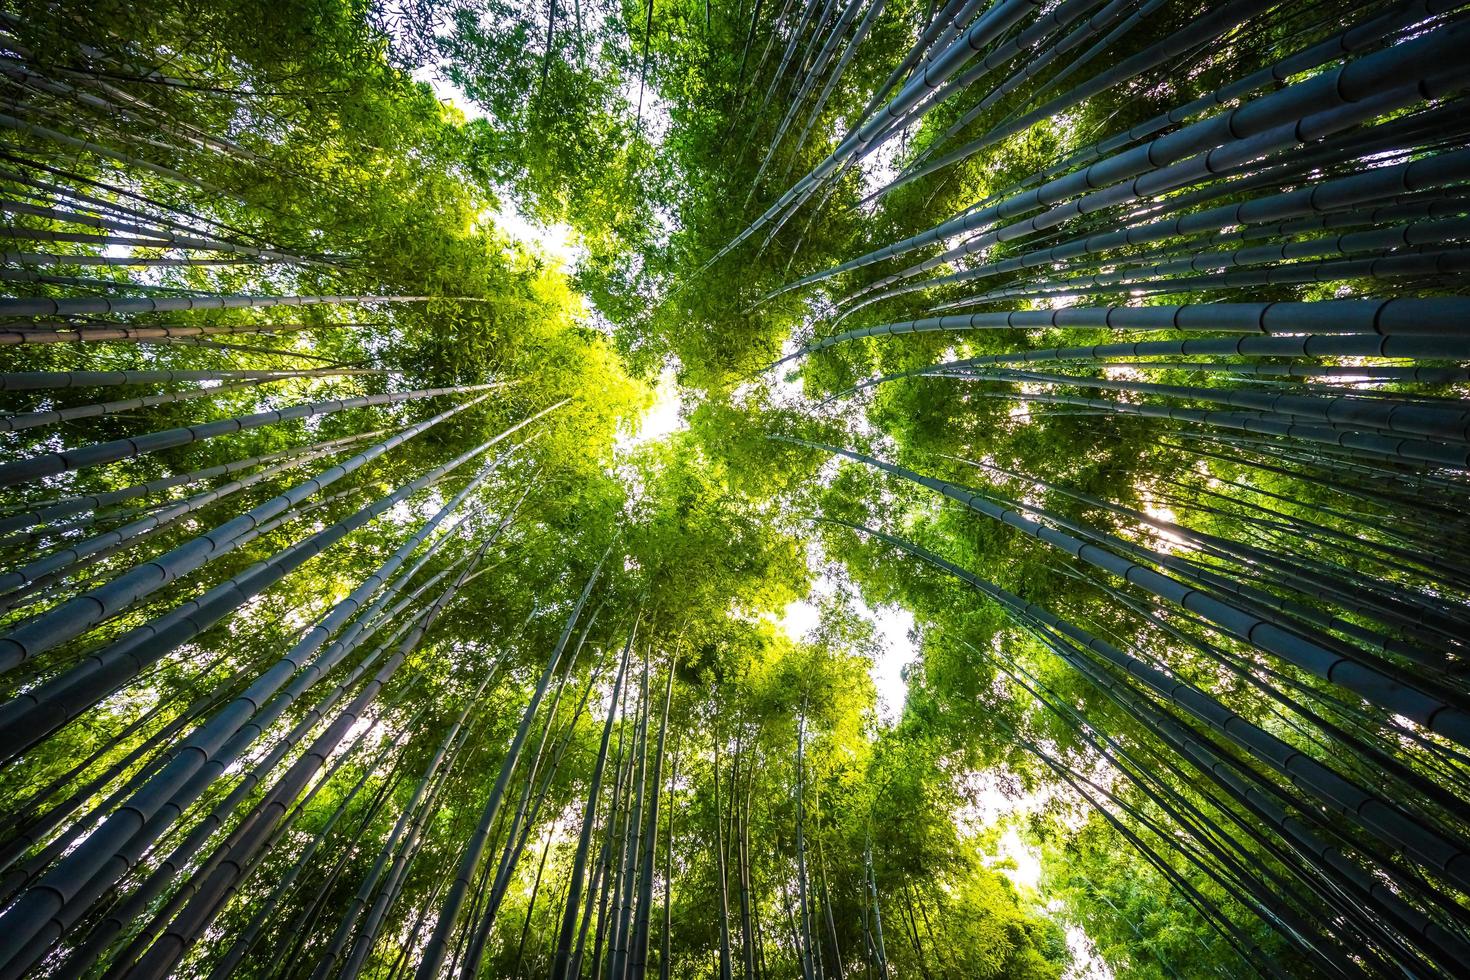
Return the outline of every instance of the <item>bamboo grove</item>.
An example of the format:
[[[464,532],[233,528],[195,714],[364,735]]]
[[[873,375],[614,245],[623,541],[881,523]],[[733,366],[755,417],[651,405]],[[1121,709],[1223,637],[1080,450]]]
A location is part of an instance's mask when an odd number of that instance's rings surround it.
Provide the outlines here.
[[[1468,8],[1449,0],[698,0],[280,4],[110,1],[0,7],[0,871],[0,977],[935,978],[1460,976],[1470,960],[1470,336]]]

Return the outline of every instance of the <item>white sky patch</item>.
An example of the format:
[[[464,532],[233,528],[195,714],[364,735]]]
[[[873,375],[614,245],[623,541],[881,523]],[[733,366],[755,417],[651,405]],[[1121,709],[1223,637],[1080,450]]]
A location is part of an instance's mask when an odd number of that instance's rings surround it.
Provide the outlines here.
[[[503,203],[487,215],[498,229],[513,240],[527,247],[530,251],[552,260],[564,267],[571,267],[582,257],[583,251],[575,240],[575,231],[564,222],[546,226],[531,221],[521,215],[510,201],[502,198]],[[430,65],[416,69],[411,76],[415,81],[427,83],[440,101],[460,111],[467,120],[486,118],[486,113],[457,86],[442,76],[438,67]]]
[[[918,658],[918,649],[909,635],[915,625],[912,613],[898,605],[880,607],[876,610],[866,604],[854,590],[848,590],[853,610],[873,624],[880,650],[868,670],[878,695],[878,715],[884,725],[895,724],[902,714],[907,692],[907,683],[903,675],[904,668]],[[794,640],[803,640],[817,625],[821,616],[819,606],[803,599],[788,603],[776,625]],[[813,583],[812,592],[821,595],[831,595],[838,586],[828,575],[822,575]]]
[[[1022,834],[1023,821],[1046,808],[1056,798],[1069,798],[1069,794],[1044,785],[1035,791],[1027,790],[1004,770],[974,770],[960,777],[959,789],[968,801],[953,813],[956,825],[965,835],[981,836],[998,827],[1000,832],[993,845],[981,852],[984,863],[1008,878],[1022,893],[1023,902],[1031,905],[1042,901],[1046,913],[1063,926],[1072,961],[1063,975],[1063,980],[1114,980],[1114,974],[1098,952],[1094,943],[1081,926],[1068,920],[1068,907],[1060,898],[1050,897],[1042,890],[1042,852]],[[1062,811],[1064,824],[1074,831],[1087,821],[1089,812],[1086,807],[1076,806]]]
[[[1066,925],[1065,930],[1067,944],[1072,956],[1072,962],[1063,975],[1063,980],[1113,980],[1114,974],[1098,953],[1094,944],[1083,929],[1075,925]]]
[[[1103,365],[1102,376],[1110,380],[1146,381],[1148,377],[1146,373],[1136,368],[1119,365]]]
[[[795,600],[786,606],[777,625],[794,640],[801,640],[816,626],[820,619],[820,613],[815,605],[804,600]]]
[[[642,108],[639,114],[640,83],[637,73],[632,73],[624,82],[621,93],[638,122],[642,136],[654,148],[660,147],[671,125],[671,117],[668,104],[651,84],[642,87]]]
[[[1023,816],[1040,811],[1054,795],[1048,787],[1035,792],[1023,790],[1017,785],[1008,781],[1003,771],[972,771],[964,778],[963,791],[969,801],[954,814],[956,823],[969,833],[979,833],[985,828],[1008,816]]]
[[[585,251],[576,243],[574,230],[563,222],[545,226],[526,219],[507,199],[499,208],[489,211],[487,215],[497,229],[532,252],[552,260],[564,267],[574,266]]]
[[[1015,867],[1002,867],[998,869],[1020,888],[1036,891],[1039,886],[1041,875],[1040,851],[1023,840],[1015,827],[1011,827],[1000,837],[995,858],[1012,862]]]
[[[817,404],[806,396],[800,373],[802,364],[798,361],[787,361],[779,366],[767,371],[763,380],[766,385],[764,391],[772,407],[808,411]],[[745,403],[756,397],[762,390],[760,381],[748,381],[737,387],[732,394],[736,403]],[[800,346],[796,333],[792,332],[784,339],[781,354],[782,359],[792,356]]]
[[[896,179],[901,170],[898,162],[904,151],[906,144],[905,136],[899,135],[889,139],[859,163],[862,180],[862,193],[865,198],[883,188]]]
[[[645,443],[662,439],[687,427],[687,421],[681,416],[682,400],[676,379],[677,369],[670,365],[665,367],[656,386],[654,402],[643,414],[632,429],[620,431],[615,440],[615,453],[624,452]]]
[[[1172,554],[1181,549],[1188,549],[1188,541],[1171,531],[1159,528],[1149,527],[1148,533],[1158,539],[1157,548],[1167,554]],[[1148,516],[1157,520],[1171,524],[1177,523],[1176,515],[1169,507],[1151,502],[1145,502],[1144,509]]]
[[[1005,774],[997,771],[975,771],[966,778],[964,789],[970,800],[954,814],[956,825],[969,834],[980,834],[999,823],[1005,828],[992,849],[982,857],[985,863],[1006,876],[1021,892],[1031,892],[1031,900],[1046,899],[1041,891],[1042,863],[1040,850],[1022,836],[1017,822],[1043,809],[1055,795],[1054,788],[1026,791],[1013,784],[1007,790]],[[1072,960],[1063,976],[1063,980],[1114,980],[1114,975],[1083,928],[1066,920],[1066,905],[1059,899],[1054,898],[1044,904],[1046,912],[1063,925]],[[1074,829],[1087,820],[1087,809],[1077,808],[1066,824]]]
[[[909,636],[915,622],[912,613],[896,605],[882,608],[872,616],[883,651],[869,670],[878,692],[880,717],[887,724],[894,724],[902,713],[907,691],[907,683],[903,676],[903,669],[916,658],[917,651]],[[870,611],[865,605],[860,607],[867,615]]]
[[[463,92],[460,88],[441,76],[438,66],[429,65],[421,67],[413,71],[411,76],[414,81],[428,83],[439,101],[458,109],[464,116],[466,120],[471,120],[485,118],[486,113]]]

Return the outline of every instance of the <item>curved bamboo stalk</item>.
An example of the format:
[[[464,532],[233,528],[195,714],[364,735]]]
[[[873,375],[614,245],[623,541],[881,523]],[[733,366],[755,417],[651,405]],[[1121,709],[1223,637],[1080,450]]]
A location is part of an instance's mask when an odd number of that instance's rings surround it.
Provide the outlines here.
[[[930,489],[970,509],[1050,545],[1206,619],[1222,631],[1402,715],[1460,745],[1470,744],[1470,713],[1387,676],[1372,666],[1355,662],[1300,631],[1286,629],[1128,559],[1021,515],[1016,509],[995,503],[965,488],[849,450],[783,436],[771,438],[843,456]]]
[[[254,528],[257,524],[284,511],[420,433],[489,397],[483,394],[412,427],[322,472],[319,476],[298,485],[143,565],[135,568],[86,593],[13,628],[0,637],[0,670],[9,670],[64,641],[77,636],[141,598],[210,561],[225,544]]]
[[[1322,118],[1332,132],[1366,115],[1374,116],[1460,84],[1452,53],[1470,34],[1470,26],[1460,24],[1405,42],[1190,125],[1130,150],[963,216],[953,218],[929,230],[785,285],[771,295],[799,288],[962,234],[971,234],[993,224],[1085,194],[1089,209],[1135,199],[1206,176],[1223,163],[1212,162],[1209,149],[1234,146],[1244,161],[1260,154],[1263,149],[1291,146],[1303,137],[1296,127],[1307,117]],[[1076,202],[1025,224],[1033,230],[1081,212]],[[1120,182],[1150,174],[1150,181]],[[932,268],[942,262],[932,259],[920,264]]]
[[[335,640],[301,668],[308,655],[321,648],[330,634],[378,584],[371,577],[354,596],[304,637],[293,650],[257,678],[246,691],[188,737],[178,753],[77,849],[9,909],[4,917],[20,928],[3,933],[6,970],[23,960],[25,966],[68,928],[58,913],[72,922],[133,863],[146,845],[165,831],[187,806],[297,698],[348,652],[349,646],[392,597],[389,591]],[[361,511],[357,517],[363,523],[383,513],[410,493],[428,486],[472,456],[465,455],[425,475]],[[266,701],[290,681],[283,695]]]
[[[64,408],[17,414],[0,417],[0,432],[12,432],[42,426],[59,424],[81,419],[133,411],[160,405],[182,403],[203,398],[209,398],[255,388],[268,382],[264,379],[243,381],[206,388],[198,388],[175,392],[168,392]]]
[[[218,421],[164,430],[58,452],[48,453],[0,465],[0,486],[10,486],[73,470],[106,464],[268,425],[340,412],[355,408],[382,406],[447,395],[470,394],[491,390],[501,385],[486,384],[386,393],[298,404],[281,409],[259,412]]]
[[[452,461],[385,497],[263,562],[253,565],[193,600],[129,632],[88,656],[78,666],[0,706],[0,729],[20,752],[120,687],[145,667],[216,623],[257,594],[416,491],[430,485],[460,463]],[[401,557],[389,560],[396,566],[418,545],[435,529],[425,526],[400,547]],[[415,567],[415,572],[444,541],[441,537]],[[375,616],[380,605],[369,611]],[[504,461],[502,455],[491,466]]]
[[[131,326],[118,323],[102,326],[88,324],[56,323],[52,324],[32,324],[14,328],[0,327],[0,346],[63,343],[95,343],[115,341],[129,341],[141,343],[173,340],[181,343],[187,338],[239,334],[269,334],[293,332],[306,329],[357,326],[357,323],[314,323],[195,326]],[[276,353],[303,356],[289,351],[281,351]]]
[[[1073,154],[1067,161],[1068,169],[1101,159],[1137,141],[1183,121],[1320,66],[1329,61],[1356,54],[1380,42],[1386,36],[1454,6],[1441,0],[1419,0],[1354,26],[1260,70],[1234,80],[1209,93]],[[887,193],[906,183],[960,161],[1078,102],[1076,93],[1095,94],[1095,80],[1014,121],[1006,123],[927,166],[908,170],[879,193]],[[1137,56],[1136,65],[1161,65],[1160,53],[1177,50],[1177,42],[1164,42],[1147,58]],[[949,137],[981,113],[965,116],[944,136]],[[1112,78],[1117,72],[1108,72],[1102,78]]]
[[[810,342],[771,366],[810,355],[835,345],[867,337],[981,329],[1082,329],[1206,331],[1249,334],[1366,334],[1375,343],[1402,338],[1452,338],[1457,335],[1456,322],[1470,311],[1470,298],[1447,296],[1423,299],[1361,299],[1266,303],[1216,303],[1133,306],[1078,307],[931,317],[854,329]],[[1298,344],[1306,342],[1300,338],[1280,338]]]
[[[110,371],[41,371],[0,373],[0,391],[25,391],[62,389],[84,387],[111,387],[131,385],[207,382],[227,382],[245,380],[269,381],[329,377],[388,375],[400,373],[388,368],[345,368],[294,370],[132,370]]]
[[[980,49],[1038,5],[1037,0],[1001,0],[943,52],[921,75],[910,80],[878,116],[869,119],[848,136],[826,159],[789,189],[760,216],[705,263],[705,270],[727,255],[758,230],[791,208],[792,204],[813,194],[824,181],[844,166],[850,158],[867,150],[870,144],[884,135],[893,119],[899,118],[973,58]]]
[[[1196,252],[1186,257],[1065,279],[1049,279],[1040,283],[1011,286],[944,303],[944,309],[1006,299],[1049,298],[1052,293],[1078,294],[1108,286],[1140,288],[1135,284],[1151,285],[1150,280],[1182,273],[1213,272],[1269,263],[1294,262],[1281,270],[1290,276],[1315,265],[1298,260],[1323,257],[1334,258],[1359,252],[1385,252],[1396,249],[1427,249],[1462,240],[1470,233],[1470,218],[1457,217],[1414,222],[1345,234],[1226,251]],[[1222,278],[1218,275],[1178,278],[1156,283],[1177,291],[1257,283],[1237,278]],[[1327,267],[1341,278],[1374,277],[1380,273],[1372,266],[1339,265]],[[1114,265],[1134,265],[1134,259],[1115,260]]]
[[[106,315],[185,311],[333,305],[385,304],[444,301],[463,301],[460,297],[408,296],[264,296],[236,295],[165,298],[0,298],[0,317]]]
[[[454,597],[484,552],[483,546],[475,560],[467,564],[457,579],[438,598],[370,682],[269,791],[250,816],[223,846],[226,855],[159,939],[146,952],[128,976],[140,978],[162,978],[197,939],[241,881],[245,863],[262,846],[280,816],[345,736],[433,625],[438,616]]]
[[[528,734],[532,721],[548,688],[553,674],[587,599],[600,575],[606,553],[589,577],[540,678],[509,746],[499,774],[483,809],[477,828],[465,848],[457,872],[441,910],[433,933],[424,949],[416,971],[417,980],[434,980],[448,952],[447,946],[475,870]]]
[[[382,434],[379,430],[285,449],[156,479],[117,490],[38,502],[31,506],[35,509],[0,520],[0,533],[44,524],[80,513],[103,511],[107,507],[176,487],[204,481],[220,475],[229,475],[255,466],[269,464],[281,459],[295,458],[299,464],[326,455]],[[77,525],[65,525],[48,529],[48,533],[60,533]],[[15,538],[5,538],[3,543],[10,544]],[[94,514],[93,521],[102,515]],[[42,532],[31,532],[30,537]]]
[[[146,913],[150,904],[164,892],[185,869],[189,861],[227,821],[256,788],[376,662],[386,650],[386,645],[370,653],[332,690],[307,712],[301,721],[273,746],[270,752],[250,767],[227,795],[204,816],[129,896],[111,909],[66,962],[65,973],[85,973],[108,948],[115,938]],[[217,851],[195,874],[209,874],[224,854]],[[111,966],[115,973],[130,960],[125,950]],[[135,941],[144,941],[156,931],[149,921]],[[188,891],[183,889],[168,905],[181,901]],[[410,619],[398,632],[405,632],[416,620]]]

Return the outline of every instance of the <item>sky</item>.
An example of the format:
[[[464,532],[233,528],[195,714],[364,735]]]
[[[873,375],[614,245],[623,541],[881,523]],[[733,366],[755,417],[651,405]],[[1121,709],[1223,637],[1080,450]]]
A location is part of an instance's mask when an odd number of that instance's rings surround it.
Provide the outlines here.
[[[411,76],[414,81],[428,83],[435,95],[440,101],[456,108],[469,120],[484,118],[486,113],[475,103],[468,98],[464,92],[452,83],[440,76],[437,67],[431,65],[421,67],[412,72]]]
[[[687,427],[687,422],[681,417],[682,399],[677,382],[677,370],[672,366],[665,366],[655,387],[655,400],[638,421],[636,429],[620,432],[615,441],[615,452],[623,452],[645,443],[659,440]]]
[[[507,198],[500,207],[491,211],[489,215],[497,229],[514,240],[529,247],[533,252],[554,260],[563,267],[568,268],[574,265],[581,253],[580,246],[576,243],[574,230],[568,225],[561,223],[545,226],[531,222],[521,215]]]
[[[874,610],[853,593],[853,608],[872,623],[881,649],[869,671],[877,691],[879,702],[878,711],[880,720],[887,725],[895,724],[902,713],[906,695],[906,683],[902,675],[903,668],[918,657],[917,648],[909,636],[914,624],[912,613],[898,606],[885,606]],[[804,599],[788,603],[778,624],[792,639],[801,639],[818,624],[820,613],[818,606]],[[838,584],[823,574],[814,584],[812,591],[817,594],[830,594],[836,590]]]
[[[545,226],[530,221],[520,214],[509,200],[505,199],[504,203],[489,214],[496,227],[509,237],[552,259],[567,267],[573,265],[579,254],[573,229],[562,223]],[[469,120],[484,118],[485,112],[453,83],[443,78],[435,66],[424,66],[414,71],[411,76],[415,81],[427,83],[441,102],[458,110]]]

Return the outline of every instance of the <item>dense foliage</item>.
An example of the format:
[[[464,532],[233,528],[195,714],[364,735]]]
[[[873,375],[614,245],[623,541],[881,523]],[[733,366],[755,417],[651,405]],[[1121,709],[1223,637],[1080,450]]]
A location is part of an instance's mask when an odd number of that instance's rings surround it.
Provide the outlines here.
[[[1467,24],[1456,3],[888,0],[307,2],[168,0],[154,4],[9,2],[0,16],[0,206],[6,221],[0,304],[0,864],[0,976],[507,976],[934,977],[1454,975],[1470,957],[1470,688],[1466,684],[1470,341],[1465,326]],[[902,703],[884,703],[874,683],[902,659]],[[566,262],[519,229],[566,234]],[[677,402],[678,424],[642,433]]]

